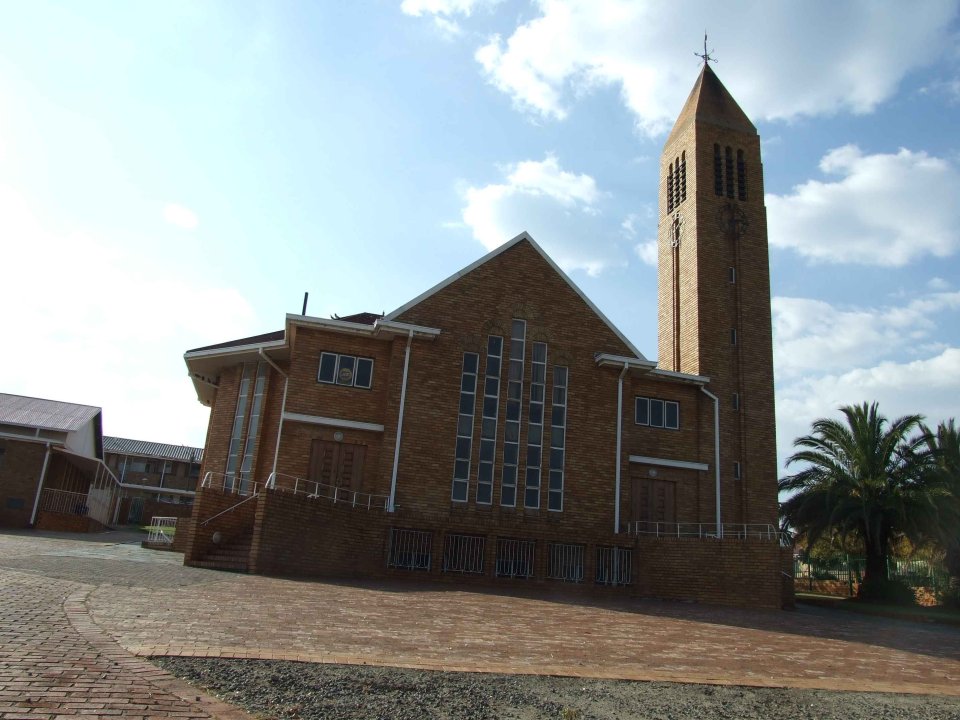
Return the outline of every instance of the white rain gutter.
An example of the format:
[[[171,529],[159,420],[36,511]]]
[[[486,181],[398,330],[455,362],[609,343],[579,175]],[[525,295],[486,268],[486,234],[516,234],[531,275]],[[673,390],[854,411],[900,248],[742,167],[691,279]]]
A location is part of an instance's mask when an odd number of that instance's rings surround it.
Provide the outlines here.
[[[46,445],[46,452],[40,476],[30,521],[31,526],[35,526],[39,504],[51,453],[51,443],[47,442]]]
[[[723,527],[721,521],[721,494],[720,471],[720,439],[719,416],[719,398],[701,386],[700,390],[712,400],[714,405],[714,428],[715,436],[714,440],[715,450],[715,488],[716,518],[717,536],[722,539],[723,535]]]
[[[276,363],[266,355],[263,348],[259,348],[259,355],[275,370],[284,378],[284,390],[282,400],[281,412],[278,427],[271,477],[275,477],[277,467],[280,444],[283,425],[289,380],[288,374],[282,371]]]
[[[614,533],[617,534],[620,530],[620,506],[621,484],[621,463],[622,441],[622,392],[623,380],[630,367],[629,362],[624,362],[623,368],[618,378],[617,403],[616,457],[615,474],[615,512]]]
[[[401,443],[402,427],[404,414],[410,352],[414,331],[411,326],[408,332],[403,371],[399,414],[391,480],[391,484],[388,505],[388,512],[394,513],[395,509],[395,501],[400,447]]]

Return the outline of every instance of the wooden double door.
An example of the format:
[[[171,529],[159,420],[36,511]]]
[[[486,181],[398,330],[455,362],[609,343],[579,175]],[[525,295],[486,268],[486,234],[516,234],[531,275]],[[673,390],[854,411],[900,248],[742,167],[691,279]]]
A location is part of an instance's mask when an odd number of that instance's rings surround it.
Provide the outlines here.
[[[676,481],[647,477],[633,477],[632,482],[632,508],[633,520],[637,522],[656,523],[676,523]]]
[[[309,469],[309,480],[330,486],[359,491],[362,485],[364,461],[366,446],[361,444],[347,443],[317,439],[312,442]]]

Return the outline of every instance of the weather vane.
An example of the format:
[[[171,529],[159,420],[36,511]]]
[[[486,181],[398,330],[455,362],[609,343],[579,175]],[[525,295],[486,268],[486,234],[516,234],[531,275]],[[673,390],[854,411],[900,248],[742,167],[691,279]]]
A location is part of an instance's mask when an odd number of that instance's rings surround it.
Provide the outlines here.
[[[710,53],[707,49],[707,34],[705,30],[704,41],[704,53],[700,54],[695,52],[694,54],[698,57],[702,59],[705,66],[710,62],[718,62],[715,58],[711,57]]]

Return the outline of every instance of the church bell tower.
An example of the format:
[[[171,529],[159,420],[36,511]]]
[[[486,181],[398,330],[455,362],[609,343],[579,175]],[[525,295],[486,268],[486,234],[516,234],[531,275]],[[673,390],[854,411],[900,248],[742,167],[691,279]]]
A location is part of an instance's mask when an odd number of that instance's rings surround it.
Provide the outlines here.
[[[710,377],[707,389],[719,398],[722,517],[724,523],[777,523],[777,482],[769,263],[760,144],[757,130],[706,62],[665,144],[660,166],[658,256],[658,365],[663,369]],[[712,403],[701,412],[702,421],[712,423]]]

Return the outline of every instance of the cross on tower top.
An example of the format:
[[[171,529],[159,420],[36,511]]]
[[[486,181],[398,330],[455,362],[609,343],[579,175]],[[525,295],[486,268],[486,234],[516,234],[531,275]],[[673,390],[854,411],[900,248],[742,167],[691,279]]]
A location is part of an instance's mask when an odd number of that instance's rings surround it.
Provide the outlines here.
[[[695,52],[694,54],[702,59],[704,65],[706,65],[710,62],[718,62],[715,58],[711,57],[711,53],[707,49],[707,34],[705,30],[704,41],[704,53],[700,54]]]

